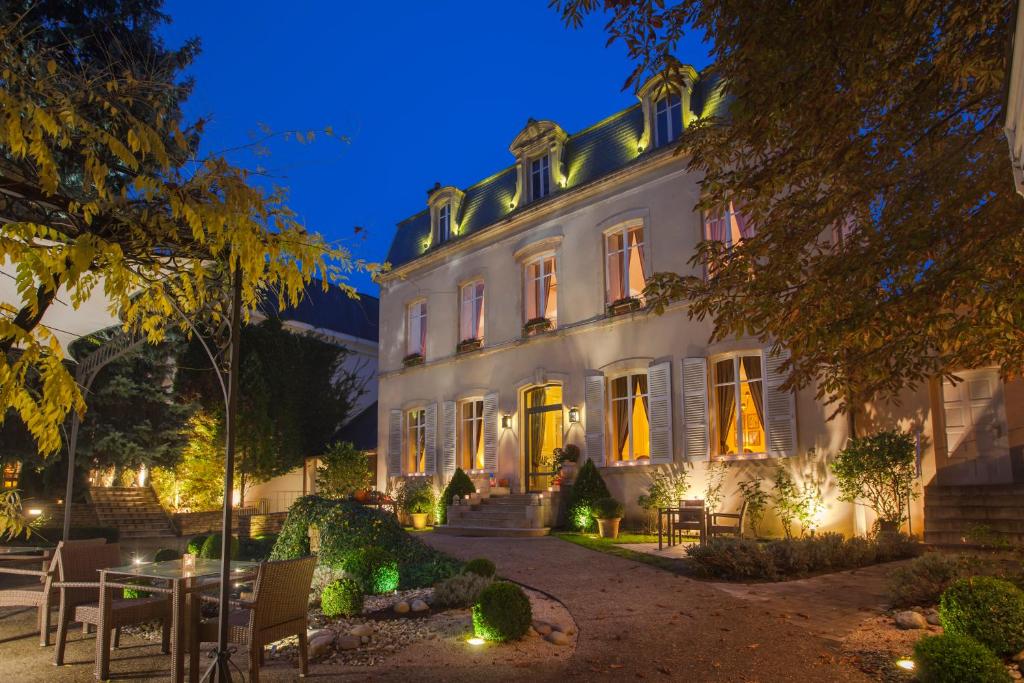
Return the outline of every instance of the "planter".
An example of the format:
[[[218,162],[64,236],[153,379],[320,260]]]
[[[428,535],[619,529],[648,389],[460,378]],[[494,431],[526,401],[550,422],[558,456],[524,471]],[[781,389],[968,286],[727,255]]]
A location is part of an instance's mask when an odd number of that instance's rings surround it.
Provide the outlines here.
[[[615,316],[633,312],[639,310],[642,306],[641,301],[634,297],[627,297],[613,302],[607,306],[607,312],[609,316]]]
[[[575,480],[577,469],[576,463],[572,462],[564,462],[561,466],[560,470],[562,478],[560,482],[568,484],[571,483]]]
[[[526,322],[523,327],[523,332],[524,336],[529,336],[545,332],[551,329],[552,325],[551,319],[543,318],[535,318]]]
[[[878,520],[878,536],[880,539],[887,538],[891,539],[897,536],[900,530],[900,522],[888,520]]]
[[[621,518],[601,519],[597,519],[599,534],[602,538],[616,539],[618,535]]]
[[[356,492],[354,496],[355,501],[365,504],[370,501],[370,491],[365,489]]]
[[[421,365],[424,363],[424,358],[421,354],[415,353],[417,354],[411,354],[404,357],[402,362],[405,367],[411,367]]]
[[[461,354],[477,350],[482,347],[482,340],[478,338],[471,339],[467,339],[460,342],[457,346],[457,353]]]
[[[427,524],[428,513],[410,513],[410,517],[412,521],[412,525],[415,530],[421,530],[426,528]]]

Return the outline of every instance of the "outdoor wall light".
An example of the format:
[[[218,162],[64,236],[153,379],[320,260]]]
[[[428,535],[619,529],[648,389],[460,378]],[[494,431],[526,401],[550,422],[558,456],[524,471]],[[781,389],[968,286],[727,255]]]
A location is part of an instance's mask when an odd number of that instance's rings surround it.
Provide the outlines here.
[[[31,516],[38,516],[42,514],[42,509],[36,508],[32,508],[28,510],[28,514]]]
[[[578,407],[570,407],[568,413],[568,418],[570,423],[580,423],[580,411]]]
[[[501,427],[504,429],[512,429],[512,415],[506,414],[501,416]]]

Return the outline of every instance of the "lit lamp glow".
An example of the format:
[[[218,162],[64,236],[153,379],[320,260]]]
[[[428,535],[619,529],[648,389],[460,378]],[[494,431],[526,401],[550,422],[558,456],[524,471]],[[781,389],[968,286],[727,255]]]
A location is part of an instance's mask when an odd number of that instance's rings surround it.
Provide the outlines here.
[[[897,666],[905,670],[911,671],[915,669],[915,664],[912,660],[908,659],[901,659],[896,662]]]
[[[42,510],[38,508],[32,508],[28,510],[28,514],[31,516],[38,516],[42,514]]]
[[[504,429],[510,429],[512,426],[512,416],[507,414],[501,416],[501,427]]]
[[[577,407],[570,407],[568,413],[568,418],[570,423],[580,423],[580,409]]]
[[[468,644],[475,646],[483,645],[485,642],[483,638],[477,637],[472,637],[467,640]]]

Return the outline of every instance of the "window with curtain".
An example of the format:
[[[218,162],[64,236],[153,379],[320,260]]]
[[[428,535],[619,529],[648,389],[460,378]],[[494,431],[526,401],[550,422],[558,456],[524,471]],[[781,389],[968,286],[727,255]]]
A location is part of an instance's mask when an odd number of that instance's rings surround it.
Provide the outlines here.
[[[438,223],[437,232],[439,244],[448,241],[451,236],[451,204],[447,202],[439,207],[438,212]]]
[[[646,372],[613,378],[608,382],[610,436],[608,440],[613,462],[647,461],[650,456],[650,441],[648,391],[648,378]]]
[[[642,298],[646,278],[646,270],[644,237],[642,224],[632,223],[616,229],[605,236],[606,261],[606,303],[610,304],[629,297]]]
[[[530,174],[531,200],[541,199],[550,193],[550,159],[547,154],[530,162]]]
[[[553,327],[557,326],[557,287],[556,260],[553,255],[538,257],[525,265],[525,316],[527,321],[539,318],[546,318],[551,321]]]
[[[407,335],[407,354],[416,354],[425,355],[425,351],[427,328],[427,316],[426,301],[421,301],[411,304],[408,308]]]
[[[738,210],[731,201],[724,210],[706,214],[704,224],[704,236],[706,240],[723,242],[730,249],[744,239],[748,239],[754,236],[755,232],[753,226],[742,210]]]
[[[682,111],[682,104],[679,95],[668,94],[655,102],[655,144],[659,146],[673,142],[681,135],[683,126]]]
[[[457,466],[466,471],[484,469],[483,426],[483,399],[471,399],[463,401],[458,404],[458,431],[457,436],[458,462]]]
[[[763,377],[762,359],[760,354],[733,356],[716,361],[711,368],[712,398],[715,430],[714,451],[717,456],[736,456],[764,454],[766,450]]]
[[[414,474],[425,473],[426,469],[426,409],[412,409],[407,414],[406,455],[406,473]]]
[[[484,283],[481,279],[466,284],[461,287],[460,304],[460,341],[484,338]]]

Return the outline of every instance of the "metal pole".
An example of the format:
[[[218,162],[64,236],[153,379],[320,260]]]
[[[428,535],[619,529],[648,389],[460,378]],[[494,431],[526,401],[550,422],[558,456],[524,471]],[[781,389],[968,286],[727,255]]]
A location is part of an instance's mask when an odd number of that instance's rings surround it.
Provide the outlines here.
[[[73,410],[71,427],[67,453],[68,460],[67,471],[66,491],[64,501],[64,516],[63,523],[62,540],[66,541],[70,539],[70,533],[73,491],[75,471],[75,462],[76,450],[80,420],[78,412]]]

